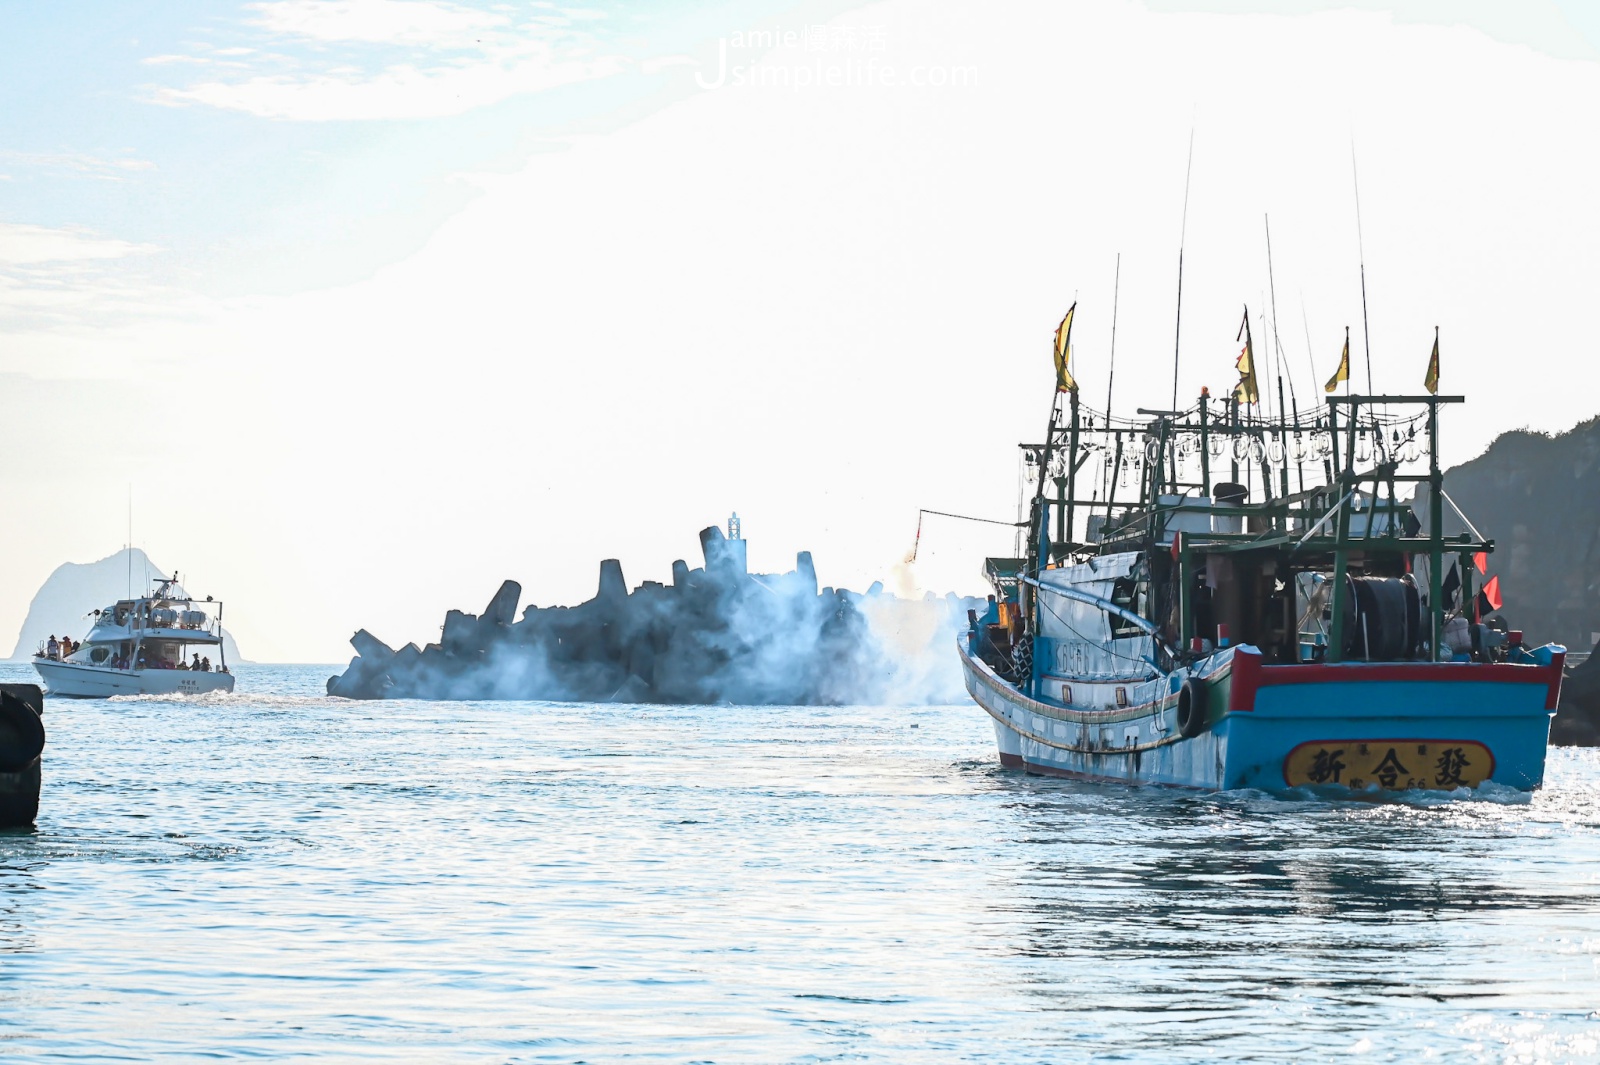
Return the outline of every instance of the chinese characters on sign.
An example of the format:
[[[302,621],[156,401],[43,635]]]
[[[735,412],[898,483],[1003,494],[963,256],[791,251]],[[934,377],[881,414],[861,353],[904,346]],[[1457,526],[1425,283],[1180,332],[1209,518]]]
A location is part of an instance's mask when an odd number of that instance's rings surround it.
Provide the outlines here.
[[[1408,777],[1409,771],[1398,759],[1395,748],[1390,747],[1384,757],[1373,771],[1382,786],[1387,789],[1395,789],[1401,777]]]
[[[1312,766],[1306,775],[1314,783],[1340,783],[1340,775],[1345,767],[1339,757],[1344,753],[1342,749],[1330,752],[1324,748],[1317,751]]]
[[[1342,740],[1300,744],[1284,761],[1284,780],[1290,786],[1324,786],[1341,785],[1357,791],[1374,786],[1387,790],[1474,788],[1488,779],[1493,771],[1494,760],[1486,746],[1472,741]]]
[[[1435,775],[1434,782],[1436,786],[1453,788],[1467,785],[1461,773],[1471,765],[1460,746],[1446,748],[1435,764]]]

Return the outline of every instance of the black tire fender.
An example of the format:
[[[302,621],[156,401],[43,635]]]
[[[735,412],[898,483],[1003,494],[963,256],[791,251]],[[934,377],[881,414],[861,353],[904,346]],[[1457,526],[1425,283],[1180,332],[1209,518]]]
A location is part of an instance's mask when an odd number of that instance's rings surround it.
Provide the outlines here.
[[[0,691],[0,772],[16,772],[22,770],[40,756],[46,741],[43,724],[39,716],[27,703],[8,692]]]
[[[1189,677],[1184,682],[1178,693],[1177,710],[1177,724],[1179,732],[1184,738],[1194,738],[1206,730],[1208,721],[1209,695],[1205,683],[1198,678]]]

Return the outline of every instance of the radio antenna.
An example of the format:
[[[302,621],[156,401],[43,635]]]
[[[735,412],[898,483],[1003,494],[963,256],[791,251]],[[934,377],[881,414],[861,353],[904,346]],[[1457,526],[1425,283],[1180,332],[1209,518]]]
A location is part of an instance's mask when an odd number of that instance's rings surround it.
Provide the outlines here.
[[[1275,298],[1275,282],[1273,270],[1269,219],[1264,213],[1267,257],[1269,272],[1269,291],[1271,295],[1272,338],[1276,355],[1279,378],[1282,382],[1286,360],[1278,329],[1278,315]],[[1297,409],[1297,399],[1293,382],[1293,374],[1292,370],[1288,372],[1289,394]]]
[[[1179,360],[1179,348],[1181,337],[1181,306],[1184,248],[1186,237],[1186,222],[1192,170],[1192,153],[1194,138],[1194,128],[1192,124],[1186,168],[1185,193],[1180,232],[1180,252],[1178,266],[1177,299],[1177,309],[1175,331],[1174,367],[1171,410],[1176,411],[1177,407]]]
[[[1302,314],[1307,350],[1308,365],[1312,372],[1313,394],[1318,378],[1311,340],[1309,333],[1309,327],[1303,292],[1299,295],[1302,305]]]
[[[1368,325],[1367,300],[1365,285],[1364,260],[1364,248],[1362,236],[1361,216],[1359,200],[1359,184],[1356,163],[1356,154],[1354,141],[1352,136],[1351,145],[1353,186],[1355,197],[1356,216],[1358,232],[1358,248],[1363,316],[1364,350],[1369,395],[1373,394],[1370,353],[1370,333]]]
[[[1110,354],[1110,368],[1108,372],[1108,379],[1106,413],[1108,422],[1112,411],[1112,391],[1114,380],[1115,354],[1115,341],[1116,337],[1118,305],[1120,286],[1120,251],[1116,259],[1116,268],[1114,282],[1114,296]]]

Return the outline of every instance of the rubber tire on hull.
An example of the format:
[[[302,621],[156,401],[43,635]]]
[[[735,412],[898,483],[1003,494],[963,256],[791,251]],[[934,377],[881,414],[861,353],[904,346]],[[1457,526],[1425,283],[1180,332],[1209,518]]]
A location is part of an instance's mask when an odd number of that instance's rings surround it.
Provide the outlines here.
[[[0,772],[0,828],[22,828],[32,825],[37,817],[42,782],[41,759],[36,757],[31,763],[14,772]]]
[[[42,722],[43,696],[39,686],[31,684],[0,684],[0,828],[22,828],[33,824],[37,816],[41,787],[41,755],[45,742],[45,731]]]
[[[8,691],[0,690],[0,773],[14,773],[20,771],[40,757],[46,742],[45,731],[40,717],[27,702]]]
[[[1177,707],[1177,723],[1180,734],[1186,738],[1193,738],[1203,733],[1207,726],[1209,699],[1204,681],[1192,677],[1185,680],[1179,692]]]

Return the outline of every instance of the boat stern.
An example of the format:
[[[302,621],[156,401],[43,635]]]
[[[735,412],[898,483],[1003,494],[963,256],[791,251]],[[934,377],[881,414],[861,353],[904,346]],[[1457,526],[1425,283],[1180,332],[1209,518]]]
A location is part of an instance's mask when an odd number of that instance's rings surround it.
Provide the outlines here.
[[[1267,665],[1253,649],[1239,647],[1222,700],[1226,706],[1215,726],[1226,748],[1225,787],[1281,791],[1297,787],[1399,790],[1475,788],[1487,782],[1528,791],[1542,786],[1550,723],[1559,696],[1564,650],[1542,647],[1530,663],[1413,662]]]

